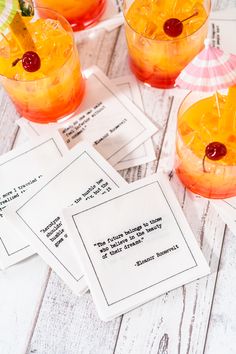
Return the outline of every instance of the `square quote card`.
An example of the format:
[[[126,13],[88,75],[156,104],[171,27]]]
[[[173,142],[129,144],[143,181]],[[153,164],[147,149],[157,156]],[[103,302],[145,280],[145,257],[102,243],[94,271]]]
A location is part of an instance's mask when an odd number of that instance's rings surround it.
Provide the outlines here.
[[[126,183],[124,179],[110,166],[94,148],[83,144],[77,144],[76,147],[69,151],[64,156],[50,171],[38,186],[26,194],[24,198],[19,201],[6,211],[6,218],[14,227],[16,231],[23,235],[32,247],[52,268],[76,294],[82,294],[87,288],[78,260],[79,256],[75,253],[74,246],[69,235],[65,230],[64,224],[61,218],[61,213],[62,209],[72,205],[80,205],[84,208],[89,200],[95,199],[116,190]]]
[[[30,190],[36,186],[48,172],[53,164],[60,160],[64,153],[68,153],[68,149],[58,133],[53,135],[44,137],[39,137],[30,143],[23,144],[0,157],[0,176],[1,180],[0,189],[0,267],[5,268],[18,262],[27,257],[31,256],[34,252],[27,241],[17,233],[5,219],[3,213],[7,209],[17,200],[21,199],[25,194],[27,190]]]
[[[77,207],[69,208],[62,213],[67,224],[68,231],[73,238],[78,251],[79,258],[100,317],[106,321],[124,313],[168,291],[209,273],[209,268],[199,248],[192,232],[185,218],[181,208],[170,186],[169,182],[165,177],[154,175],[124,187],[102,201],[90,203],[88,208],[82,210]]]
[[[70,150],[78,143],[82,141],[92,144],[95,148],[110,164],[114,166],[126,156],[152,136],[158,130],[155,126],[137,106],[123,94],[97,67],[93,67],[85,71],[86,79],[86,95],[79,108],[80,113],[67,121],[56,124],[43,125],[25,122],[25,126],[29,135],[42,134],[48,133],[56,129],[61,135]]]

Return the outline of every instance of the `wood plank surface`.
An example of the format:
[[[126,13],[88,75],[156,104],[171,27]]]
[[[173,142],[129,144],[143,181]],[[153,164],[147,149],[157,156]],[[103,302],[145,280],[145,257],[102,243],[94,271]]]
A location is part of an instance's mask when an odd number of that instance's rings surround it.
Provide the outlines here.
[[[0,108],[1,106],[0,113],[0,154],[2,154],[12,149],[18,130],[18,128],[14,121],[18,118],[15,108],[11,102],[7,95],[4,91],[2,87],[0,87]]]
[[[25,353],[37,313],[39,311],[41,302],[47,282],[48,274],[49,271],[47,265],[38,257],[31,257],[31,259],[20,263],[6,270],[0,272],[0,285],[1,289],[0,294],[0,307],[1,311],[0,322],[0,354],[18,354]]]
[[[27,353],[48,354],[165,354],[235,354],[236,316],[235,289],[236,263],[235,259],[236,243],[235,238],[227,229],[209,202],[186,191],[174,175],[171,181],[175,192],[194,233],[211,268],[211,275],[165,294],[150,302],[108,323],[100,322],[89,293],[80,298],[75,296],[55,273],[50,271],[45,263],[37,255],[0,273],[0,354],[23,354]],[[171,163],[168,158],[172,144],[174,144],[175,122],[173,90],[159,90],[140,85],[145,112],[158,127],[158,132],[153,139],[156,150],[157,161],[133,168],[120,172],[129,183],[154,173],[159,168],[169,172]],[[102,30],[90,38],[77,41],[83,69],[96,64],[111,78],[128,74],[127,53],[123,27],[108,33]],[[0,90],[0,153],[4,153],[24,140],[15,124],[17,117],[15,110],[3,90]],[[214,8],[225,8],[227,4],[236,7],[236,0],[214,1]]]
[[[235,277],[236,261],[235,257],[236,247],[236,238],[227,228],[226,230],[222,251],[221,260],[218,271],[214,297],[212,300],[212,305],[211,318],[209,325],[205,346],[205,351],[207,354],[224,353],[235,353],[236,351],[235,339],[236,329],[236,307],[235,300],[236,286]]]

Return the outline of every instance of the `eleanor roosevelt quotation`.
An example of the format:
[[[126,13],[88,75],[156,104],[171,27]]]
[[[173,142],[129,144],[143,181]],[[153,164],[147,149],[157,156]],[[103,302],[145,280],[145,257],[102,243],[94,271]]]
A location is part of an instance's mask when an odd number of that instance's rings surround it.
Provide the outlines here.
[[[112,236],[108,236],[107,238],[96,243],[93,245],[99,250],[100,258],[103,259],[109,259],[114,256],[118,254],[123,254],[132,248],[136,247],[144,242],[152,235],[162,229],[162,217],[159,217],[146,221],[132,228],[124,230],[124,231],[116,235]],[[136,261],[135,266],[140,266],[153,260],[159,257],[163,256],[172,252],[178,249],[179,247],[176,243],[170,247],[162,251],[153,253],[153,254],[146,258],[142,259]]]

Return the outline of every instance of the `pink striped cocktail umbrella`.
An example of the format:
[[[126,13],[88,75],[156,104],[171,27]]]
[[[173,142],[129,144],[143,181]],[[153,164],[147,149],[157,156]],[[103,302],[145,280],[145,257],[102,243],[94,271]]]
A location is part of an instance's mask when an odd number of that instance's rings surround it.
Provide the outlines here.
[[[221,117],[221,129],[231,129],[233,120],[231,119],[226,110],[222,117],[218,97],[217,90],[229,88],[228,99],[226,103],[226,108],[229,104],[232,105],[232,99],[233,99],[235,110],[236,108],[236,55],[226,53],[219,49],[209,45],[209,41],[208,38],[205,42],[205,47],[183,70],[176,80],[176,86],[192,91],[209,92],[215,92],[216,103],[219,117]]]
[[[185,68],[181,73],[176,80],[176,85],[182,88],[187,89],[191,91],[212,92],[230,87],[236,85],[236,55],[224,53],[222,50],[212,47],[207,43],[206,43],[205,47]]]

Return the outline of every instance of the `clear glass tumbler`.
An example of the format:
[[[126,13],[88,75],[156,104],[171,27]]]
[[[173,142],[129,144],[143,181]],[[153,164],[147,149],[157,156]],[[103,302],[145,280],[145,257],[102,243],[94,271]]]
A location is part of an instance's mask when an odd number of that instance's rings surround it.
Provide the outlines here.
[[[77,49],[74,42],[72,29],[66,19],[56,12],[44,8],[36,9],[34,17],[22,17],[25,26],[24,35],[20,37],[20,32],[15,34],[9,28],[4,34],[0,43],[0,81],[14,103],[19,114],[28,119],[35,122],[42,123],[54,122],[74,112],[81,102],[84,92],[84,80],[82,76],[80,64]],[[34,72],[29,72],[24,69],[22,61],[24,53],[30,50],[37,53],[41,62],[40,68]]]
[[[174,86],[176,78],[184,67],[203,49],[208,30],[208,18],[211,4],[209,0],[196,1],[188,0],[172,0],[168,1],[164,0],[124,0],[125,31],[128,48],[130,65],[131,69],[138,79],[154,87],[163,88],[170,88]],[[175,29],[179,30],[178,24],[183,27],[181,32],[176,38],[169,35],[165,25],[166,21],[174,18],[180,21],[177,24],[172,21],[172,32],[176,32]]]
[[[207,93],[191,92],[184,99],[179,109],[178,116],[176,147],[176,173],[184,185],[193,192],[202,196],[209,198],[224,198],[236,196],[236,123],[235,110],[233,111],[230,102],[231,97],[227,92],[219,93]]]

